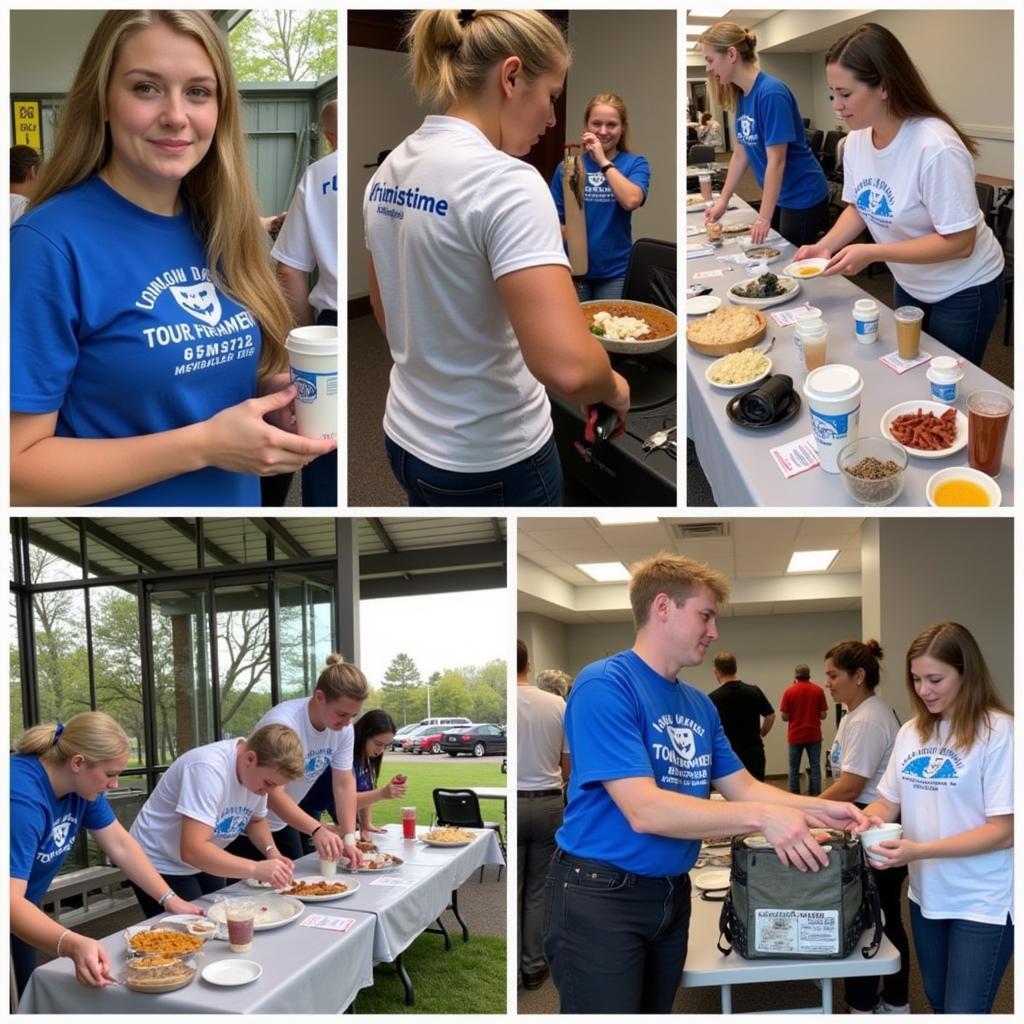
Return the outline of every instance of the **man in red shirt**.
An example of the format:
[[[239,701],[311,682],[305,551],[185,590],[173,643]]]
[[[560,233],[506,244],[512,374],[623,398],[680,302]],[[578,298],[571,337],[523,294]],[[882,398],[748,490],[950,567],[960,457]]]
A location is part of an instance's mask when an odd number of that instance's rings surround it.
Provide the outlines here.
[[[809,795],[814,796],[821,794],[821,756],[822,736],[821,723],[828,715],[828,704],[823,688],[810,680],[810,670],[808,665],[799,663],[794,670],[795,682],[784,691],[779,707],[783,721],[788,723],[789,765],[789,792],[800,794],[800,783],[799,778],[802,753],[805,748],[808,755]]]

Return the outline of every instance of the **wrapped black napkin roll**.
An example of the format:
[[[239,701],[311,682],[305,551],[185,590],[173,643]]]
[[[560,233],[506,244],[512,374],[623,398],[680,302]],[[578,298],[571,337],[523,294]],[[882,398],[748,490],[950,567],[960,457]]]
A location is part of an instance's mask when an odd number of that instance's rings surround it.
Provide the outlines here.
[[[785,409],[793,390],[792,378],[784,374],[776,374],[767,378],[756,387],[741,396],[739,402],[740,413],[748,422],[761,424],[773,422]]]

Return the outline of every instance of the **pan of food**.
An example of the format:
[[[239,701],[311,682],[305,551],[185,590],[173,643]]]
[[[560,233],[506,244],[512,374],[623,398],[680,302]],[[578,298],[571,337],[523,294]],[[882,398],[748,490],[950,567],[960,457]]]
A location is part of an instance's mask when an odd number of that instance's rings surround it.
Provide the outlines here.
[[[675,313],[654,304],[624,299],[611,300],[591,300],[580,304],[588,328],[609,352],[634,355],[653,353],[665,348],[675,341],[677,333],[677,319]]]

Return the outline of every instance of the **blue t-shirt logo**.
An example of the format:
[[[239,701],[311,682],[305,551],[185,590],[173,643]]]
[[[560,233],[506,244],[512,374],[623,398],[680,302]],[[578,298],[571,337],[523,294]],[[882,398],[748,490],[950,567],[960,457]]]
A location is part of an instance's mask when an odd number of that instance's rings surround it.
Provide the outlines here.
[[[601,172],[587,173],[587,179],[590,185],[594,188],[600,188],[604,183],[604,176]]]
[[[856,188],[856,198],[855,203],[857,211],[864,217],[883,227],[889,227],[893,221],[895,203],[893,190],[886,181],[880,178],[870,178],[860,181]]]
[[[222,313],[219,297],[213,285],[209,281],[190,286],[172,286],[170,290],[174,298],[183,310],[202,322],[210,326],[215,326],[219,323]]]
[[[331,751],[325,752],[312,752],[305,764],[304,771],[306,781],[311,781],[315,780],[331,761]]]
[[[53,844],[59,849],[63,847],[67,840],[71,825],[71,821],[63,820],[54,826],[52,833]]]
[[[666,730],[671,740],[673,747],[678,755],[685,761],[692,760],[696,752],[696,742],[692,728],[669,726]]]
[[[217,823],[214,829],[214,836],[231,839],[245,831],[252,814],[252,808],[244,807],[228,807],[221,818]]]
[[[738,117],[737,121],[740,138],[743,144],[747,145],[756,144],[757,140],[757,136],[755,128],[755,119],[746,113]]]

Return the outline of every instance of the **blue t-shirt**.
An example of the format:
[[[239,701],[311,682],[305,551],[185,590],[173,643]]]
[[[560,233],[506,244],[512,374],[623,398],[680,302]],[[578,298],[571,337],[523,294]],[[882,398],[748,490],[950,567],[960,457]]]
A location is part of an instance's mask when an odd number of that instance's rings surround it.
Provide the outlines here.
[[[26,898],[36,905],[40,904],[51,882],[71,850],[80,828],[99,830],[111,824],[116,818],[103,793],[94,801],[89,801],[73,792],[58,800],[38,756],[10,755],[10,874],[12,878],[27,880]]]
[[[332,770],[329,768],[321,773],[303,798],[299,803],[300,808],[318,820],[324,811],[329,811],[333,814],[335,807],[333,792]],[[352,769],[355,775],[357,792],[365,792],[374,789],[372,776],[368,767],[362,770],[356,761]]]
[[[823,201],[828,196],[828,185],[822,168],[807,144],[805,130],[795,97],[787,86],[779,80],[760,71],[749,94],[740,97],[736,114],[736,140],[743,145],[751,167],[759,184],[763,187],[767,161],[767,146],[782,144],[787,145],[782,185],[777,202],[779,206],[792,209],[806,209]]]
[[[700,840],[636,833],[610,796],[603,782],[624,778],[653,777],[658,787],[692,797],[709,798],[711,783],[744,768],[727,741],[716,710],[707,695],[692,686],[662,677],[630,650],[587,666],[578,676],[569,695],[565,717],[565,731],[573,759],[568,804],[556,840],[561,848],[577,857],[600,860],[647,877],[675,876],[689,871],[699,854]]]
[[[584,153],[585,184],[584,207],[588,249],[588,272],[583,279],[592,280],[620,277],[626,273],[632,248],[631,214],[618,203],[604,175],[588,155]],[[646,158],[637,154],[619,152],[612,161],[617,170],[643,190],[645,202],[648,193],[651,169]],[[558,164],[550,186],[560,220],[564,225],[565,219],[562,163]]]
[[[256,395],[262,335],[254,316],[210,282],[205,248],[193,227],[188,209],[175,216],[160,216],[134,205],[96,176],[45,201],[16,222],[10,233],[11,283],[11,411],[25,413],[58,413],[56,436],[86,438],[115,438],[150,434],[191,425]],[[135,506],[259,506],[259,477],[206,467],[97,504]]]

